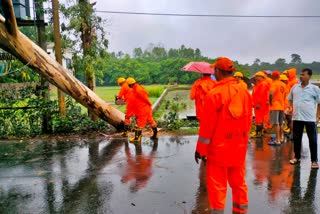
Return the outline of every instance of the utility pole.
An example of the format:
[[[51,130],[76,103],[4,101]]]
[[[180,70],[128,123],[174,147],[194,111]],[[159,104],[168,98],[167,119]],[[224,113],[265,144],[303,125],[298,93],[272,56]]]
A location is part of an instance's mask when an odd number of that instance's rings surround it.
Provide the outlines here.
[[[53,20],[54,33],[55,53],[55,57],[58,63],[60,63],[62,66],[62,51],[61,38],[60,29],[59,10],[59,1],[57,0],[52,0]],[[66,111],[65,96],[63,92],[59,89],[58,90],[58,96],[59,108],[59,112],[61,117],[65,117],[66,115]]]
[[[43,5],[43,1],[41,0],[35,0],[34,3],[35,1],[36,20],[40,22],[37,26],[38,38],[38,43],[41,48],[46,52],[47,52],[46,38],[45,31],[44,12]],[[41,86],[42,94],[41,92],[42,98],[47,101],[51,100],[50,99],[49,88],[49,83],[45,78],[41,77]],[[51,128],[49,127],[50,115],[46,114],[44,116],[43,114],[42,129],[43,133],[49,133],[51,132]]]

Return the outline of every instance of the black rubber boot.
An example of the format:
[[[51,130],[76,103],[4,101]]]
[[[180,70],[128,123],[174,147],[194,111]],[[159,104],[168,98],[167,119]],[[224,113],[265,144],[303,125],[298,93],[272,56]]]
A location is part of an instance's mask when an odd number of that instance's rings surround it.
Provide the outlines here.
[[[255,133],[252,134],[251,137],[256,138],[262,137],[263,125],[256,125],[256,129]]]
[[[157,127],[154,127],[152,128],[153,134],[150,138],[153,139],[158,139],[158,135],[157,134],[158,132]]]
[[[128,125],[124,125],[124,130],[122,134],[123,137],[128,137],[128,133],[129,127]]]

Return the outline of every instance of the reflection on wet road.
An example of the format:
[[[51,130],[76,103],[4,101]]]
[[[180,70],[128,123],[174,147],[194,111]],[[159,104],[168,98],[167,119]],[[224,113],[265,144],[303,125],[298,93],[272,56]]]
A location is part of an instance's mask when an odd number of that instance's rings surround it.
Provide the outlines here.
[[[0,213],[128,213],[132,214],[169,213],[210,213],[207,198],[205,175],[205,166],[194,164],[193,154],[197,136],[161,136],[156,142],[144,137],[141,144],[130,144],[125,138],[78,141],[54,141],[39,143],[0,143]],[[247,160],[247,181],[249,188],[249,213],[265,214],[270,213],[320,213],[320,196],[319,177],[316,170],[311,170],[309,152],[305,135],[302,156],[302,163],[298,166],[291,166],[288,161],[292,156],[293,144],[289,141],[280,147],[272,147],[267,145],[268,139],[252,139],[249,145]],[[231,193],[229,189],[227,202],[226,213],[231,212]]]

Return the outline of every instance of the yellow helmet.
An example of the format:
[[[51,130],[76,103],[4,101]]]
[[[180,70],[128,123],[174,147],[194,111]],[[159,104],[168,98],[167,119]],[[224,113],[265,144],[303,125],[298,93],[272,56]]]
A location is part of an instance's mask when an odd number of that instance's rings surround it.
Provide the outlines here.
[[[129,83],[129,85],[132,84],[136,83],[136,80],[134,78],[130,77],[128,77],[126,81],[128,85]]]
[[[119,77],[117,81],[117,82],[119,85],[125,82],[127,80],[125,78],[121,77]]]
[[[240,72],[235,72],[234,75],[234,77],[239,77],[243,78],[243,74]]]
[[[254,77],[258,76],[265,77],[266,77],[265,73],[261,71],[258,71],[258,72],[254,74]]]
[[[285,74],[281,74],[280,77],[280,81],[288,81],[289,79],[288,78]]]

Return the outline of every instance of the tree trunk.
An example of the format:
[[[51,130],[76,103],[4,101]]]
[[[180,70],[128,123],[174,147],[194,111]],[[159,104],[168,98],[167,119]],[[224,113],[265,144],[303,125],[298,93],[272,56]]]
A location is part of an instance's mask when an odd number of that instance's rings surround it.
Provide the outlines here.
[[[58,63],[62,65],[62,48],[61,39],[60,28],[59,9],[59,1],[57,0],[52,0],[53,21],[54,30],[54,34],[55,52],[55,56]],[[66,110],[65,97],[63,92],[59,89],[58,90],[58,96],[59,110],[60,116],[64,118],[66,115]]]
[[[42,20],[41,24],[37,25],[38,40],[38,44],[46,53],[47,49],[46,39],[45,30],[44,18],[43,9],[43,4],[42,0],[34,0],[35,2],[36,16],[36,20]],[[50,100],[49,87],[49,82],[43,77],[42,76],[40,80],[41,90],[41,99],[48,101]],[[49,122],[52,116],[48,114],[44,114],[42,118],[42,133],[48,134],[52,132],[52,128]]]
[[[93,9],[92,6],[88,0],[79,0],[78,3],[82,5],[80,8],[81,27],[80,30],[82,43],[83,57],[86,63],[85,64],[85,82],[86,86],[92,90],[94,93],[96,88],[95,81],[95,73],[88,61],[84,58],[89,55],[90,57],[90,51],[92,43],[96,38],[96,36],[90,20],[92,16]],[[93,112],[88,109],[88,115],[94,122],[97,118],[97,116]]]
[[[63,91],[71,96],[80,103],[92,111],[101,118],[120,130],[122,129],[122,122],[124,118],[124,114],[123,113],[107,104],[104,100],[99,97],[92,91],[73,76],[69,72],[53,59],[44,51],[19,31],[17,25],[13,9],[12,0],[2,0],[2,7],[5,14],[6,20],[0,15],[0,47],[13,55],[22,62],[26,64],[48,80],[51,83]]]

